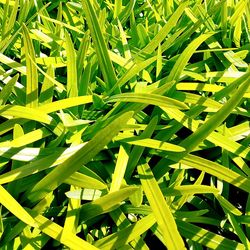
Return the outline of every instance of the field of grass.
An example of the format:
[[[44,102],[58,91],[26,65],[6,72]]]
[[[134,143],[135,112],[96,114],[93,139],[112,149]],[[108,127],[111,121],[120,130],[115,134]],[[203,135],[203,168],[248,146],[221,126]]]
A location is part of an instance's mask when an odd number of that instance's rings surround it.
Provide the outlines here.
[[[130,250],[165,249],[174,250],[189,249],[245,250],[250,249],[250,68],[250,0],[65,0],[61,1],[23,0],[0,0],[0,208],[0,249],[87,249],[113,249]]]

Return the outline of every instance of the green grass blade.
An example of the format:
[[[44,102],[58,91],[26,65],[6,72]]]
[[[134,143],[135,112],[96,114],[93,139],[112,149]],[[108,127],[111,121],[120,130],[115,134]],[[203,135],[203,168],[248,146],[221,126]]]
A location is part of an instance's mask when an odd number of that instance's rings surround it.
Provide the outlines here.
[[[4,105],[7,101],[12,92],[17,81],[19,77],[19,74],[17,74],[12,78],[7,82],[7,83],[2,89],[0,93],[0,105]]]
[[[22,221],[27,224],[32,226],[36,226],[36,223],[32,216],[24,209],[22,205],[17,202],[0,184],[0,203],[5,207],[13,214]]]
[[[68,97],[74,97],[78,96],[78,86],[77,71],[76,58],[76,54],[74,48],[74,46],[70,37],[69,33],[65,30],[66,51],[67,55],[67,93]]]
[[[144,191],[151,207],[157,222],[159,226],[162,231],[164,239],[164,242],[166,242],[166,246],[169,249],[177,249],[175,250],[185,249],[184,243],[177,229],[176,225],[175,220],[167,203],[166,202],[164,197],[147,163],[145,163],[138,166],[138,171],[140,180]]]
[[[36,121],[47,124],[49,124],[52,122],[52,118],[44,112],[42,111],[38,111],[34,108],[25,107],[16,105],[12,105],[6,104],[8,105],[4,105],[0,106],[0,116],[11,116],[19,118],[23,118]]]
[[[116,233],[110,235],[104,238],[97,241],[96,241],[94,245],[99,248],[104,250],[115,249],[123,247],[126,243],[128,243],[146,231],[151,227],[152,227],[155,222],[155,219],[152,213],[144,218],[132,225]]]
[[[180,162],[184,164],[193,168],[195,168],[210,174],[219,178],[220,179],[225,181],[247,192],[249,192],[250,188],[250,182],[248,178],[241,175],[215,162],[210,161],[200,157],[188,154]],[[170,157],[174,159],[177,157]]]
[[[189,60],[192,55],[195,51],[200,45],[203,42],[212,36],[215,33],[206,33],[208,34],[203,34],[201,35],[190,43],[187,47],[178,58],[168,77],[168,81],[176,80],[178,82],[180,76],[185,67]]]
[[[185,2],[180,4],[176,11],[172,14],[170,18],[167,22],[161,29],[157,35],[142,49],[142,52],[145,53],[151,54],[166,37],[176,24],[178,20],[181,16],[188,5],[189,4],[189,0]]]
[[[38,106],[38,75],[36,67],[33,65],[32,61],[35,62],[35,53],[31,38],[30,37],[29,32],[26,26],[24,24],[23,26],[23,31],[24,47],[26,62],[27,73],[26,88],[26,105],[34,108]]]
[[[112,177],[112,182],[110,188],[110,193],[119,190],[122,184],[122,180],[123,180],[127,165],[129,158],[128,152],[126,152],[126,147],[125,147],[122,145],[121,144],[117,158],[117,162],[116,164],[114,173]]]
[[[62,164],[57,167],[56,169],[51,172],[33,187],[31,191],[28,196],[31,201],[36,201],[43,198],[48,192],[52,191],[56,188],[67,178],[75,172],[80,168],[81,164],[85,164],[89,161],[107,145],[132,116],[131,112],[123,115],[114,120],[110,125],[101,130],[82,148]]]
[[[249,79],[242,83],[242,84],[239,88],[223,107],[215,114],[201,126],[196,130],[196,132],[191,135],[184,140],[182,141],[180,145],[186,148],[188,153],[189,152],[201,142],[213,131],[223,122],[232,111],[240,102],[244,95],[250,85],[250,83]]]
[[[233,250],[237,249],[241,250],[245,249],[244,245],[232,240],[223,237],[219,235],[199,227],[183,221],[177,221],[178,228],[180,232],[183,236],[210,248],[220,250],[228,249],[229,250]]]
[[[120,206],[122,201],[126,199],[131,195],[138,190],[138,187],[134,187],[130,186],[131,187],[126,187],[103,196],[89,203],[84,204],[81,208],[81,213],[80,217],[82,222],[84,222],[101,214],[109,212],[119,207]]]
[[[97,17],[96,13],[93,6],[89,0],[83,0],[82,2],[83,8],[85,15],[90,31],[95,47],[96,52],[102,73],[107,86],[106,86],[108,91],[109,90],[113,87],[117,80],[113,66],[109,56],[108,49],[103,36]]]
[[[183,103],[172,98],[167,97],[155,94],[151,94],[145,93],[142,94],[138,93],[124,93],[122,94],[114,95],[107,100],[107,102],[132,102],[148,104],[159,106],[161,106],[170,108],[183,109],[188,109],[188,106]]]

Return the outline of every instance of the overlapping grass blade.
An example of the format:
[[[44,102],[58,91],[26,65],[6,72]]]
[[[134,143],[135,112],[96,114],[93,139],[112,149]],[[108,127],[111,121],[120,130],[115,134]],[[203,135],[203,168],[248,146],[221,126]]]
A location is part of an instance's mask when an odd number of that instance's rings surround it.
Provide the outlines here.
[[[102,249],[113,249],[117,248],[122,247],[127,243],[128,243],[149,229],[155,223],[155,219],[153,214],[151,214],[132,225],[116,233],[110,235],[106,237],[95,242],[95,246]]]
[[[24,24],[23,26],[23,32],[24,46],[26,62],[27,73],[26,88],[26,103],[28,107],[32,107],[34,108],[38,106],[38,75],[36,67],[33,65],[32,61],[35,61],[35,53],[31,38],[30,37],[29,32],[26,26]]]
[[[126,199],[131,195],[138,190],[138,187],[134,187],[133,186],[129,187],[126,187],[103,196],[89,203],[87,203],[82,206],[80,211],[81,215],[81,222],[84,222],[97,216],[101,214],[109,212],[119,207],[122,201]]]
[[[89,0],[86,0],[82,1],[83,8],[85,15],[90,31],[93,41],[95,45],[95,49],[97,54],[99,63],[102,71],[103,76],[107,86],[106,86],[108,91],[109,90],[113,87],[117,80],[115,72],[111,61],[109,56],[108,49],[103,36],[98,20],[96,13],[93,6]],[[117,92],[119,89],[117,85],[116,90]]]
[[[59,165],[56,169],[51,172],[32,188],[31,192],[28,195],[29,200],[34,201],[41,199],[48,193],[58,187],[63,181],[80,168],[81,164],[85,164],[89,161],[107,145],[118,132],[126,123],[130,119],[132,115],[131,113],[126,113],[116,119],[109,125],[103,129],[98,132],[91,141],[89,141],[86,145],[67,160],[63,164]]]
[[[168,205],[165,200],[163,195],[147,163],[142,163],[138,168],[139,177],[142,184],[143,189],[151,207],[154,215],[158,224],[161,229],[163,234],[164,242],[166,242],[166,246],[169,249],[185,249],[184,243],[178,231],[174,218]]]

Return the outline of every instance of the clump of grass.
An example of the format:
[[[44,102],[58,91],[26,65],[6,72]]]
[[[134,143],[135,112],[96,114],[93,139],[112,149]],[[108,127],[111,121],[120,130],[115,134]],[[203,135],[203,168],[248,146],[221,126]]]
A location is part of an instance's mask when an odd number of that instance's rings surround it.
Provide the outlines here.
[[[250,78],[249,64],[250,26],[250,8],[247,0],[227,1],[208,0],[204,1],[149,1],[120,0],[108,1],[91,0],[73,1],[2,1],[0,3],[0,114],[1,118],[0,131],[0,245],[2,249],[177,249],[249,249],[250,223],[250,178],[249,118]]]

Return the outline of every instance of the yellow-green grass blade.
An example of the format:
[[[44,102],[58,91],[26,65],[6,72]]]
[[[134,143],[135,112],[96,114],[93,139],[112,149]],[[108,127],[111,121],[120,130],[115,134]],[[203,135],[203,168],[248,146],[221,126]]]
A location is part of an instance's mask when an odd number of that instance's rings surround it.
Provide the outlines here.
[[[13,2],[15,2],[15,3],[12,10],[9,19],[8,17],[8,22],[4,25],[3,29],[4,33],[3,32],[2,37],[8,36],[12,30],[14,25],[15,25],[17,15],[18,11],[19,4],[19,0]]]
[[[226,199],[222,196],[222,195],[219,194],[215,195],[216,198],[219,202],[223,209],[225,209],[231,213],[237,216],[241,216],[242,214],[242,212]]]
[[[208,34],[203,34],[198,37],[191,42],[178,58],[171,71],[168,77],[168,81],[170,82],[170,81],[174,80],[178,81],[184,68],[195,51],[200,45],[203,42],[215,34],[213,33],[206,33]]]
[[[19,77],[19,74],[17,74],[12,78],[10,79],[2,89],[0,93],[0,105],[4,105],[7,101],[14,88],[15,85]]]
[[[36,67],[39,72],[41,73],[48,79],[53,83],[54,83],[56,87],[59,87],[57,88],[61,90],[59,91],[64,91],[65,89],[64,85],[56,80],[56,79],[53,78],[53,76],[51,76],[44,71],[38,66],[34,60],[30,58],[31,59],[31,63],[35,66],[33,67]]]
[[[10,194],[11,193],[7,192],[0,184],[0,203],[14,215],[19,219],[25,223],[31,226],[35,227],[37,226],[35,221],[31,215],[24,209],[22,205],[15,200]]]
[[[65,30],[66,51],[67,55],[67,93],[68,97],[74,97],[78,96],[78,86],[77,71],[76,58],[76,54],[74,48],[74,46],[70,37],[69,33]]]
[[[119,249],[125,245],[126,244],[137,238],[137,237],[145,232],[155,224],[155,219],[153,214],[150,214],[134,224],[125,228],[116,233],[110,235],[106,237],[95,242],[94,245],[95,246],[99,248],[104,250],[115,249]]]
[[[181,196],[188,195],[212,193],[213,194],[218,194],[218,189],[209,186],[201,185],[193,184],[195,185],[184,185],[172,187],[162,187],[161,190],[165,197],[166,196]]]
[[[192,152],[190,151],[194,148],[208,136],[212,132],[226,119],[228,115],[230,115],[233,109],[239,104],[250,84],[249,78],[244,82],[242,82],[242,84],[239,88],[223,107],[215,114],[196,130],[196,132],[191,135],[184,140],[182,141],[180,145],[186,148],[188,152]]]
[[[143,153],[144,149],[144,147],[136,146],[135,145],[131,151],[127,167],[125,175],[126,179],[130,179],[129,178],[132,174]],[[158,120],[157,116],[154,116],[146,127],[145,129],[140,136],[140,138],[150,138],[154,132],[155,129],[158,122]]]
[[[68,178],[63,182],[65,183],[79,187],[83,188],[87,188],[89,189],[94,188],[98,190],[102,190],[107,188],[107,185],[105,184],[101,181],[86,174],[78,173],[80,172],[75,172]]]
[[[96,52],[102,73],[107,86],[107,90],[110,90],[115,84],[117,80],[113,66],[109,56],[108,49],[104,39],[98,19],[95,11],[93,6],[89,0],[83,0],[82,3],[83,9],[92,38],[94,43]],[[115,90],[118,91],[118,86],[116,86]]]
[[[131,187],[126,187],[103,196],[91,202],[85,204],[81,206],[80,216],[81,222],[84,222],[101,214],[110,212],[110,211],[114,210],[120,206],[122,201],[126,199],[131,195],[138,190],[138,187],[137,187],[129,186]]]
[[[148,104],[159,106],[161,106],[171,108],[184,109],[188,109],[188,106],[182,102],[175,99],[159,95],[155,94],[151,94],[145,93],[142,94],[138,93],[124,93],[122,94],[114,95],[107,100],[107,102],[132,102]]]
[[[87,96],[82,96],[67,98],[60,100],[44,104],[38,107],[38,109],[44,112],[49,113],[50,113],[64,109],[66,109],[72,107],[86,104],[94,102],[93,101],[93,96],[91,95],[85,95]]]
[[[123,139],[124,138],[119,139],[119,136],[114,138],[117,140],[117,138],[120,142],[124,142],[129,144],[138,146],[151,148],[164,151],[175,152],[184,152],[185,150],[185,148],[170,143],[164,142],[158,140],[152,139],[142,139],[135,137],[130,137]]]
[[[48,104],[46,103],[51,103],[53,98],[54,88],[53,82],[45,76],[44,81],[42,85],[39,97],[39,105]],[[55,78],[55,73],[54,69],[52,65],[49,65],[47,71],[47,75],[48,75],[53,78]]]
[[[63,227],[62,227],[54,222],[53,222],[45,217],[33,211],[29,211],[34,217],[35,221],[38,225],[39,229],[44,233],[68,247],[72,249],[94,250],[95,250],[99,249],[74,234],[68,231],[66,235],[63,231]]]
[[[133,113],[129,112],[122,115],[109,124],[108,126],[101,130],[82,148],[78,151],[72,156],[63,163],[58,166],[57,168],[53,170],[45,177],[33,187],[31,191],[28,195],[28,199],[32,201],[37,201],[41,199],[48,193],[52,191],[58,187],[63,181],[69,177],[80,168],[80,166],[85,164],[88,162],[106,146],[112,139],[122,128],[127,122],[131,117]]]
[[[195,168],[199,170],[203,171],[219,178],[220,179],[225,181],[247,192],[249,192],[250,188],[250,180],[246,177],[237,173],[232,170],[225,167],[215,162],[213,162],[203,158],[189,154],[188,154],[179,162],[192,168]],[[174,156],[170,155],[171,159],[176,160],[177,160],[178,156]]]
[[[246,159],[250,159],[250,149],[231,139],[217,132],[214,131],[205,139],[213,143],[218,146],[223,147],[221,148],[225,149]],[[166,113],[172,117],[177,121],[181,123],[186,127],[192,131],[196,131],[203,123],[191,118],[180,111],[181,110],[168,109],[161,107]]]
[[[150,168],[147,163],[142,163],[144,164],[139,165],[137,169],[138,169],[139,177],[144,191],[154,215],[157,223],[162,232],[164,240],[168,249],[177,249],[175,250],[185,249],[185,245],[179,233],[176,225],[175,220],[167,203],[166,202],[164,197],[156,181]]]
[[[112,94],[117,87],[121,87],[125,84],[140,72],[147,67],[157,60],[157,56],[155,56],[143,61],[138,63],[134,63],[126,72],[123,76],[119,78],[119,79],[114,85],[111,89],[112,90],[108,91],[108,95]]]
[[[39,16],[46,20],[50,21],[51,22],[59,25],[66,28],[74,31],[80,34],[84,34],[84,32],[83,31],[79,29],[74,26],[67,24],[61,21],[59,21],[55,19],[45,16],[41,14],[39,14]]]
[[[8,105],[4,105],[0,106],[0,116],[9,116],[17,118],[23,118],[40,122],[42,123],[49,124],[51,123],[53,119],[43,111],[41,110],[38,111],[38,110],[34,108],[26,107],[16,105],[12,105],[6,104]]]
[[[110,193],[119,190],[122,184],[122,183],[126,169],[129,158],[128,152],[126,151],[126,147],[121,144],[117,158],[117,162],[116,164],[114,173],[112,177],[112,180],[110,188]]]
[[[142,49],[142,52],[145,53],[151,54],[167,36],[169,33],[175,26],[178,20],[181,16],[188,5],[189,4],[189,0],[185,2],[180,4],[176,11],[172,14],[170,18],[167,22],[160,30],[156,36]]]
[[[114,19],[119,16],[119,15],[122,10],[122,6],[123,8],[122,4],[122,0],[115,0],[114,11]]]
[[[64,224],[63,230],[63,234],[67,234],[70,232],[74,234],[75,234],[77,233],[77,229],[79,217],[79,210],[81,203],[81,201],[77,199],[69,199],[67,210],[67,212]],[[70,190],[74,192],[76,189],[76,187],[71,185]]]
[[[30,37],[29,32],[26,26],[24,24],[23,26],[23,33],[24,47],[26,63],[27,74],[26,83],[26,104],[28,107],[32,107],[34,108],[38,106],[38,73],[36,68],[31,61],[35,62],[35,53],[31,38]]]
[[[234,249],[244,250],[245,246],[242,244],[232,240],[226,238],[222,236],[209,231],[197,226],[191,224],[186,222],[177,220],[178,229],[183,236],[192,240],[209,248],[214,249],[222,250],[226,249],[231,250],[236,250]]]
[[[0,147],[21,147],[34,142],[42,139],[47,137],[47,136],[51,135],[51,133],[47,128],[43,127],[44,128],[41,128],[25,134],[25,135],[20,136],[17,138],[16,138],[11,141],[7,141],[0,143]]]

